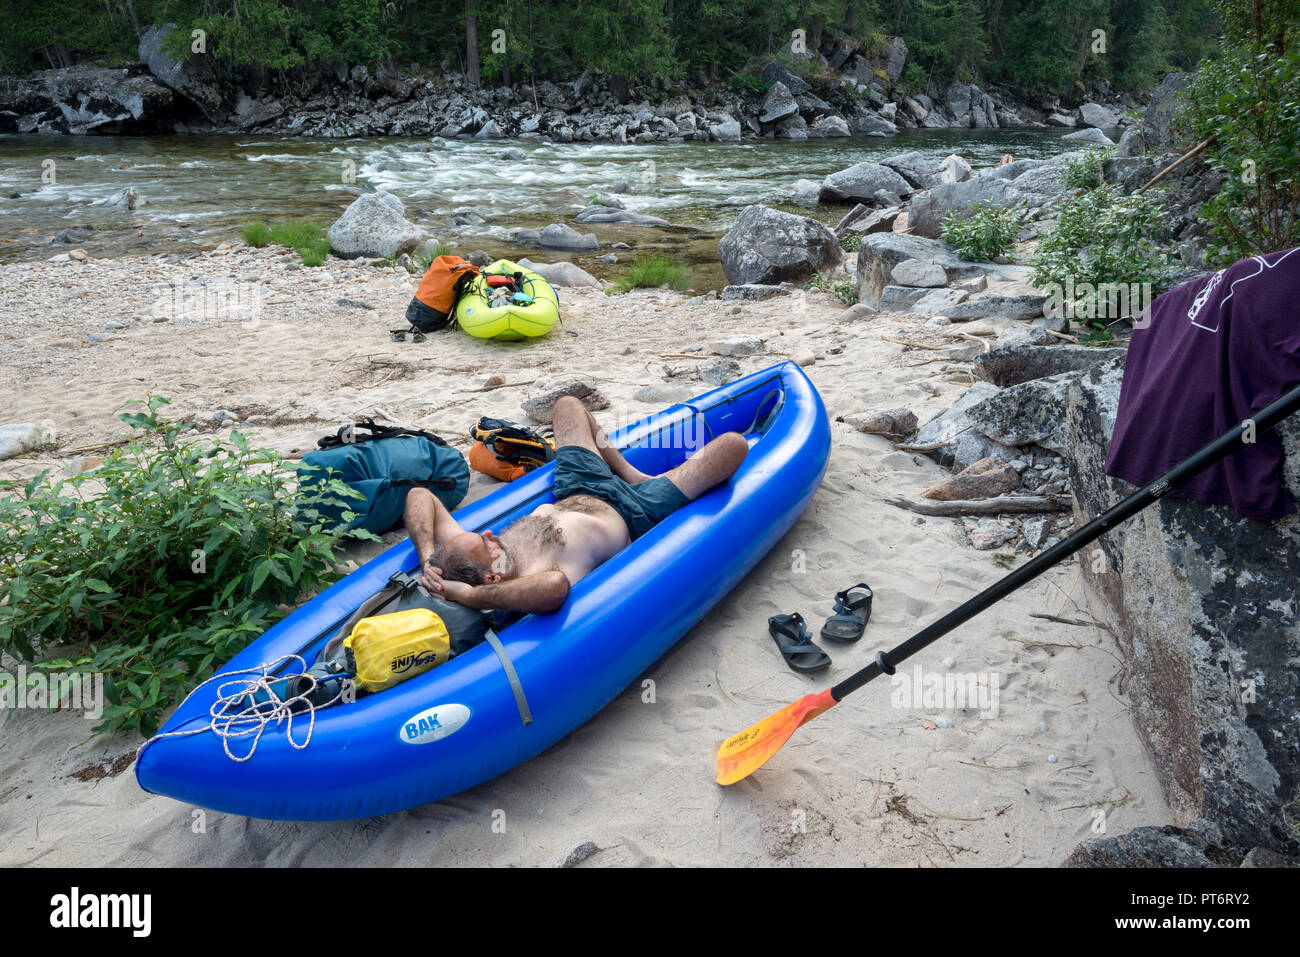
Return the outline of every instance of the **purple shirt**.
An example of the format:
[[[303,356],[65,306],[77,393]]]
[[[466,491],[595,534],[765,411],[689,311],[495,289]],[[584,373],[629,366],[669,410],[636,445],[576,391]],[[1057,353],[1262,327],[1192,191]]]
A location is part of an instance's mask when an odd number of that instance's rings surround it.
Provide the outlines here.
[[[1158,297],[1133,333],[1128,353],[1115,426],[1106,462],[1106,473],[1141,487],[1271,402],[1300,381],[1300,251],[1299,247],[1242,260],[1215,274],[1185,283]],[[1297,509],[1282,480],[1283,447],[1276,429],[1260,434],[1219,463],[1169,493],[1176,496],[1231,507],[1244,519],[1277,519]]]

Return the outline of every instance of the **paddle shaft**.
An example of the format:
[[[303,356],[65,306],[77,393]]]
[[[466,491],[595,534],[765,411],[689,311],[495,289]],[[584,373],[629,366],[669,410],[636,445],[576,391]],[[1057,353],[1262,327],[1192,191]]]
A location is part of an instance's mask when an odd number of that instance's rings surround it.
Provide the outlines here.
[[[1253,429],[1253,437],[1268,430],[1300,409],[1300,386],[1296,386],[1257,414],[1208,444],[1077,531],[888,652],[879,653],[874,662],[831,688],[831,695],[837,702],[882,674],[892,674],[898,664],[1094,541],[1107,531],[1155,502],[1168,492],[1225,458],[1240,446],[1244,437]]]

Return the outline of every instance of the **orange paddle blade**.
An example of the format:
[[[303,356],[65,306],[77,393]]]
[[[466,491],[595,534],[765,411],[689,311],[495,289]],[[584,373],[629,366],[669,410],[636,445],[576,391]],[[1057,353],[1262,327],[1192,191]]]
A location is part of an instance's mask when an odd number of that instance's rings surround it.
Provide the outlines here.
[[[777,752],[799,727],[837,704],[829,688],[819,693],[806,696],[740,733],[724,741],[717,754],[717,782],[722,785],[730,785],[748,776],[764,764]]]

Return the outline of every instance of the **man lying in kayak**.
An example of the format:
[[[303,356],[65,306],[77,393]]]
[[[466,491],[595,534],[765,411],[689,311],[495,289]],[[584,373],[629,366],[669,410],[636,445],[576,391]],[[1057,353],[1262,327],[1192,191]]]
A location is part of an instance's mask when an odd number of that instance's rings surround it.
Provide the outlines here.
[[[576,398],[564,396],[555,403],[553,417],[556,450],[554,484],[555,504],[543,505],[503,530],[499,538],[491,532],[465,532],[436,497],[418,486],[408,493],[404,521],[422,561],[423,583],[432,593],[473,608],[545,613],[559,608],[576,582],[676,510],[732,476],[747,454],[748,444],[738,432],[719,435],[681,465],[660,476],[648,476],[630,465],[608,440],[586,408]]]

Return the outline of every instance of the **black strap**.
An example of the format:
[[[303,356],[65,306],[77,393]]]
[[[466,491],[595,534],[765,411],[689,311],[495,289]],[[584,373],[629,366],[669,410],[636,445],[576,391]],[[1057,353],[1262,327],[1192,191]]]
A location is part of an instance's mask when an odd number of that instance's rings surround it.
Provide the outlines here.
[[[422,430],[399,426],[387,426],[375,423],[372,417],[363,417],[356,423],[341,427],[334,435],[322,437],[317,444],[319,449],[331,449],[350,444],[354,445],[372,441],[405,436],[422,437],[440,446],[447,446],[446,441],[435,434]]]

